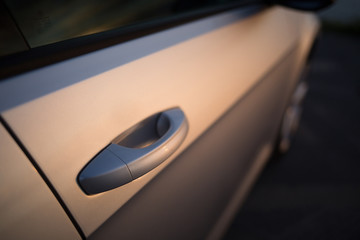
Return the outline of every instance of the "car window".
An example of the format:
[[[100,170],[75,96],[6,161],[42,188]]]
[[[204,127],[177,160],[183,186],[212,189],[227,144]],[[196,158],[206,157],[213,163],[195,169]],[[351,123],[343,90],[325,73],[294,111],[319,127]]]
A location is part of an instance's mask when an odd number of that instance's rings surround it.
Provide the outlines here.
[[[1,1],[0,3],[0,56],[3,56],[23,51],[28,50],[28,47],[26,43],[13,20],[11,16],[8,12],[5,6]]]
[[[231,9],[251,6],[264,9],[267,5],[264,0],[151,0],[34,0],[5,0],[0,2],[0,10],[5,13],[0,18],[0,81],[9,77],[69,59],[111,46],[167,29]]]
[[[196,1],[186,0],[98,0],[37,0],[33,1],[25,0],[6,0],[5,2],[9,10],[18,24],[31,48],[33,48],[69,39],[101,32],[122,27],[181,14],[191,11],[210,7],[214,7],[234,2],[241,2],[241,0],[200,0]]]

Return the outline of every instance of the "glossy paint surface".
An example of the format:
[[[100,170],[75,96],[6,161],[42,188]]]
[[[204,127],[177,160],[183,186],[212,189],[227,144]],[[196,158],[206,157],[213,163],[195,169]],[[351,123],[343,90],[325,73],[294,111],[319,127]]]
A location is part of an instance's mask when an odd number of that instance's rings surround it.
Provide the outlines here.
[[[0,162],[1,166],[0,171],[0,189],[1,193],[0,204],[0,235],[2,239],[81,239],[76,230],[58,202],[22,151],[8,133],[4,127],[0,124]]]
[[[220,153],[226,150],[227,154],[222,161],[225,166],[239,166],[255,159],[265,159],[275,135],[282,113],[303,66],[307,52],[317,29],[317,23],[312,15],[274,7],[243,18],[243,9],[211,17],[173,29],[159,33],[163,39],[170,39],[172,35],[197,30],[202,33],[142,55],[137,50],[139,43],[151,45],[158,35],[153,35],[99,51],[15,77],[12,81],[1,83],[6,87],[7,99],[13,99],[13,105],[3,106],[1,115],[21,140],[53,185],[87,236],[97,229],[126,203],[131,204],[132,197],[171,162],[196,141],[226,113],[240,102],[244,104],[236,113],[240,126],[234,119],[229,127],[237,129],[232,137],[217,134],[213,136],[214,144],[218,143]],[[79,173],[90,160],[117,136],[136,123],[155,113],[176,106],[182,108],[189,122],[189,132],[183,144],[170,158],[153,170],[132,182],[110,191],[92,196],[85,195],[76,180]],[[24,94],[33,81],[40,86],[54,78],[67,82],[67,76],[75,80],[56,89],[33,95],[26,100],[15,99],[19,96],[11,93],[23,88]],[[216,190],[232,185],[221,202],[226,205],[227,201],[238,202],[244,197],[242,184],[234,171],[220,173],[232,181],[217,185]],[[214,227],[213,237],[219,235],[237,204],[232,207],[217,206],[213,217],[221,217],[217,223],[213,218],[204,228]],[[92,67],[96,58],[99,65],[105,62],[111,62],[111,67],[96,73]],[[121,63],[114,61],[119,58],[107,58],[110,51],[131,60]],[[180,167],[173,170],[173,165],[163,171],[163,176],[168,171],[184,172],[186,168],[179,163]],[[216,165],[201,176],[209,179],[215,171]],[[241,163],[235,163],[232,156],[236,156]],[[237,145],[233,141],[241,143],[238,147],[226,147]],[[219,25],[219,19],[225,20]],[[204,190],[210,186],[205,184]]]

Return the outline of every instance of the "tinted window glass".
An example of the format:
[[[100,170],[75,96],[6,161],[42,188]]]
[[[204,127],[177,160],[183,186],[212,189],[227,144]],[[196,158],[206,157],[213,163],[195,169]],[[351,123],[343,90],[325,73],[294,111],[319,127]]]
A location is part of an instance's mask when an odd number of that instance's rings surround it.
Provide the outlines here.
[[[200,0],[196,1],[186,0],[90,0],[37,0],[33,1],[25,0],[6,0],[5,2],[18,24],[26,39],[31,47],[36,47],[73,38],[92,34],[129,25],[184,13],[202,8],[218,6],[230,2],[240,2],[235,0]]]
[[[15,53],[23,51],[28,49],[28,47],[21,34],[18,30],[16,25],[11,17],[8,13],[4,5],[0,2],[0,56],[4,56]]]

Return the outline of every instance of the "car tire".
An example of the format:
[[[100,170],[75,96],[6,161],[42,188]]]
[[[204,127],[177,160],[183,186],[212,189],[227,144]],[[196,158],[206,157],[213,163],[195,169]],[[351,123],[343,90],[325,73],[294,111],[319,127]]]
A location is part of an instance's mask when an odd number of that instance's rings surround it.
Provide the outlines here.
[[[303,101],[305,97],[308,90],[308,85],[306,81],[303,80],[298,83],[290,99],[290,103],[287,107],[283,115],[274,151],[276,155],[283,155],[289,151],[290,147],[293,139],[298,129],[301,117],[303,105]]]

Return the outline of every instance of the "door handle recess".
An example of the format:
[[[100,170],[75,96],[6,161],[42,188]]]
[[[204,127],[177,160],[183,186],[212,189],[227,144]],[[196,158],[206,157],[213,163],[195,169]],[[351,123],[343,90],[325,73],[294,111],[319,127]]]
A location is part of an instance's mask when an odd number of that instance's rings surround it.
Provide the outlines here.
[[[188,123],[183,111],[179,108],[174,108],[163,112],[155,114],[144,120],[127,130],[116,138],[104,149],[91,160],[78,175],[78,183],[86,194],[90,195],[102,192],[119,187],[143,175],[156,167],[169,157],[182,143],[188,131]]]

